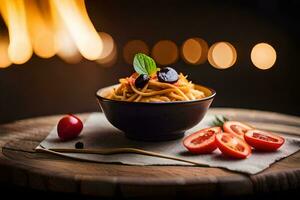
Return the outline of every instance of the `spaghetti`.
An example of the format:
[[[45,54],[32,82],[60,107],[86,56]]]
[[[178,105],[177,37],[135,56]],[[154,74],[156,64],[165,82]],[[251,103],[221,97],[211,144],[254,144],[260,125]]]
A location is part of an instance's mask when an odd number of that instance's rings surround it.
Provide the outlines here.
[[[112,89],[106,97],[110,99],[123,101],[134,102],[164,102],[183,101],[187,101],[192,100],[201,99],[205,97],[205,93],[195,88],[195,86],[192,82],[187,80],[187,77],[180,73],[177,82],[172,84],[170,83],[166,83],[158,81],[157,76],[151,77],[147,84],[142,88],[137,88],[134,83],[138,75],[139,74],[135,73],[131,76],[126,78],[122,78],[119,80],[120,84],[116,87]]]

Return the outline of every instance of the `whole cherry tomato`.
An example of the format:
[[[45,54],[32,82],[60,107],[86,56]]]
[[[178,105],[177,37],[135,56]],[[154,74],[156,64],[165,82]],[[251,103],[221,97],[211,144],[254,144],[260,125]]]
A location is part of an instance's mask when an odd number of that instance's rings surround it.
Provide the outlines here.
[[[83,128],[83,124],[81,120],[77,117],[73,115],[69,114],[60,119],[60,120],[57,126],[57,130],[59,138],[63,141],[70,140],[75,138],[78,137]]]

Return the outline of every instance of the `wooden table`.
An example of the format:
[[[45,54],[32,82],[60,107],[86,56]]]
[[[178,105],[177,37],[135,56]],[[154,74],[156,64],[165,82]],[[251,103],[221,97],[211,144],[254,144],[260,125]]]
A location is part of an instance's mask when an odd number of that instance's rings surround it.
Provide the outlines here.
[[[61,116],[50,116],[17,121],[12,123],[0,125],[0,146],[3,150],[0,154],[0,181],[14,184],[40,190],[63,192],[78,193],[92,195],[112,197],[136,197],[162,195],[175,196],[199,196],[204,197],[234,195],[253,194],[259,192],[270,192],[300,188],[300,152],[296,153],[291,156],[276,163],[266,170],[256,175],[249,176],[217,168],[192,167],[174,166],[133,166],[114,164],[103,164],[88,162],[82,162],[42,153],[36,153],[34,149],[48,134],[58,121]],[[249,122],[255,126],[278,131],[285,130],[285,132],[292,134],[300,134],[300,118],[281,114],[250,110],[213,108],[209,112],[213,114],[222,114],[234,118]],[[87,119],[88,113],[79,115],[83,119]]]

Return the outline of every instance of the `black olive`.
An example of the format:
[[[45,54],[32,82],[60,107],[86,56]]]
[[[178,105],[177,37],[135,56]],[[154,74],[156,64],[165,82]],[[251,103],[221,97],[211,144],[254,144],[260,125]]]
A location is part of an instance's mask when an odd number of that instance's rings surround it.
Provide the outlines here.
[[[178,81],[179,77],[177,71],[170,67],[166,67],[164,68],[163,68],[159,71],[157,73],[158,80],[161,82],[170,83],[174,83]]]
[[[75,144],[75,148],[78,149],[83,149],[84,147],[84,146],[83,142],[78,142]]]
[[[140,74],[142,75],[139,75],[137,79],[135,81],[135,86],[138,88],[142,88],[149,82],[150,78],[149,76],[145,74]]]

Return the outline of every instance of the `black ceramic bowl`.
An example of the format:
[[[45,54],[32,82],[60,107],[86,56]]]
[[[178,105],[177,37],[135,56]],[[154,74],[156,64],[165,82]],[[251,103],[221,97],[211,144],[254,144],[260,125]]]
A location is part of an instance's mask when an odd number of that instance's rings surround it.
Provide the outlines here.
[[[197,124],[202,120],[214,98],[216,92],[212,89],[199,85],[194,86],[205,93],[206,97],[202,99],[189,101],[163,102],[152,103],[138,102],[130,102],[113,100],[105,98],[105,97],[112,88],[118,86],[116,85],[98,90],[96,94],[98,100],[101,108],[109,122],[114,126],[124,132],[127,137],[135,140],[152,141],[160,141],[176,139],[182,137],[183,137],[185,131],[191,128]]]

